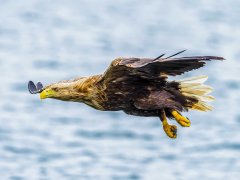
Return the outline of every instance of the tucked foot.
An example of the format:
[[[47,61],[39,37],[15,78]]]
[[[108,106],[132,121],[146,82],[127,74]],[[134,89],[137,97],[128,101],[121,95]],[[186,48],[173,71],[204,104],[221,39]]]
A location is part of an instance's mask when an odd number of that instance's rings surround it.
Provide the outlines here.
[[[176,138],[177,136],[177,126],[173,125],[165,124],[163,124],[163,128],[168,137],[172,138]]]
[[[159,115],[161,116],[159,116],[162,122],[163,128],[168,137],[172,138],[176,138],[177,136],[177,126],[173,125],[170,125],[168,124],[166,114],[164,110],[161,110],[160,114]]]
[[[190,127],[191,123],[189,119],[183,116],[179,113],[176,111],[172,111],[172,114],[175,119],[181,126],[186,127]]]

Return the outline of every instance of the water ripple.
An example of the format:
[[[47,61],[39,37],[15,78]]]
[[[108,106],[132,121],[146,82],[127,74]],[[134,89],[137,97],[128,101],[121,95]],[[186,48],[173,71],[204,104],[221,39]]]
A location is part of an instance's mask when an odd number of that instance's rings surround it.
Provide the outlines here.
[[[140,135],[142,134],[138,134],[132,131],[103,131],[93,130],[95,131],[78,130],[75,134],[83,138],[98,139],[109,139],[114,138],[120,139],[124,138],[131,139],[139,139],[147,141],[149,141],[153,140],[153,137],[150,135],[146,134]]]

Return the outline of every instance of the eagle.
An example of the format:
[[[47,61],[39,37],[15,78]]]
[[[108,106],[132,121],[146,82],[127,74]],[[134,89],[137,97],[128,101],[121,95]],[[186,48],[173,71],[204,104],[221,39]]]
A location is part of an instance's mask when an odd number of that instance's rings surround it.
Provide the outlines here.
[[[177,123],[184,127],[189,127],[191,123],[189,119],[181,114],[181,112],[192,110],[207,111],[212,110],[212,106],[208,105],[207,102],[213,101],[214,97],[208,94],[214,89],[204,84],[208,77],[206,76],[199,76],[181,80],[168,81],[168,76],[176,76],[184,73],[204,66],[207,61],[216,60],[224,60],[224,57],[212,56],[201,56],[177,57],[175,56],[185,51],[185,50],[167,57],[163,54],[155,58],[137,58],[133,57],[127,58],[121,57],[114,60],[103,74],[88,76],[90,77],[79,77],[74,79],[62,81],[48,85],[44,87],[40,81],[36,85],[31,81],[28,82],[28,88],[31,94],[35,94],[39,93],[41,99],[50,98],[65,101],[81,102],[101,111],[122,111],[130,115],[149,117],[157,117],[161,120],[163,129],[168,137],[173,138],[177,138],[177,126],[168,123],[168,119],[175,119]]]

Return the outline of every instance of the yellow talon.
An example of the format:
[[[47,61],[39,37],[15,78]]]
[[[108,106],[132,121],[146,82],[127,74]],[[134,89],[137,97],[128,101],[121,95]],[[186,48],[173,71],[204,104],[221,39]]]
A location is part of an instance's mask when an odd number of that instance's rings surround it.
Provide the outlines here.
[[[163,126],[163,128],[168,137],[172,138],[176,138],[177,136],[177,126],[173,125],[169,125],[167,121],[166,114],[165,116],[165,111],[162,111],[161,118],[160,116]]]
[[[176,138],[177,136],[177,126],[173,125],[172,125],[166,124],[168,125],[163,125],[163,128],[165,132],[168,136],[168,137],[172,138]]]
[[[176,111],[172,111],[172,114],[175,119],[181,126],[186,127],[190,127],[191,123],[189,119],[183,116],[179,113]]]

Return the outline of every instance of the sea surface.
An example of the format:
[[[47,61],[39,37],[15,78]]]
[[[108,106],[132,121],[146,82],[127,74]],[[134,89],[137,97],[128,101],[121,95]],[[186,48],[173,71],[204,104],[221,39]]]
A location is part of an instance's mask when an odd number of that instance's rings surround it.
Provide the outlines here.
[[[24,1],[0,0],[0,179],[23,180],[39,179],[44,180],[76,180],[80,179],[105,180],[157,180],[218,179],[237,180],[240,176],[240,0],[207,0],[193,1],[189,0],[173,1],[153,0],[149,1],[139,0],[78,0],[28,0]],[[200,75],[209,75],[207,83],[215,88],[213,94],[217,100],[211,104],[215,107],[214,111],[205,113],[192,111],[184,114],[192,121],[191,128],[178,127],[178,139],[170,139],[164,134],[159,118],[149,118],[130,116],[120,112],[103,112],[97,111],[83,104],[57,101],[48,99],[41,101],[38,95],[30,95],[27,89],[27,83],[30,79],[36,82],[41,81],[44,85],[65,79],[102,73],[113,59],[117,57],[156,57],[163,53],[170,55],[187,48],[183,56],[202,55],[213,55],[222,56],[227,60],[222,62],[209,62],[206,67],[193,71],[172,79],[178,79]]]

